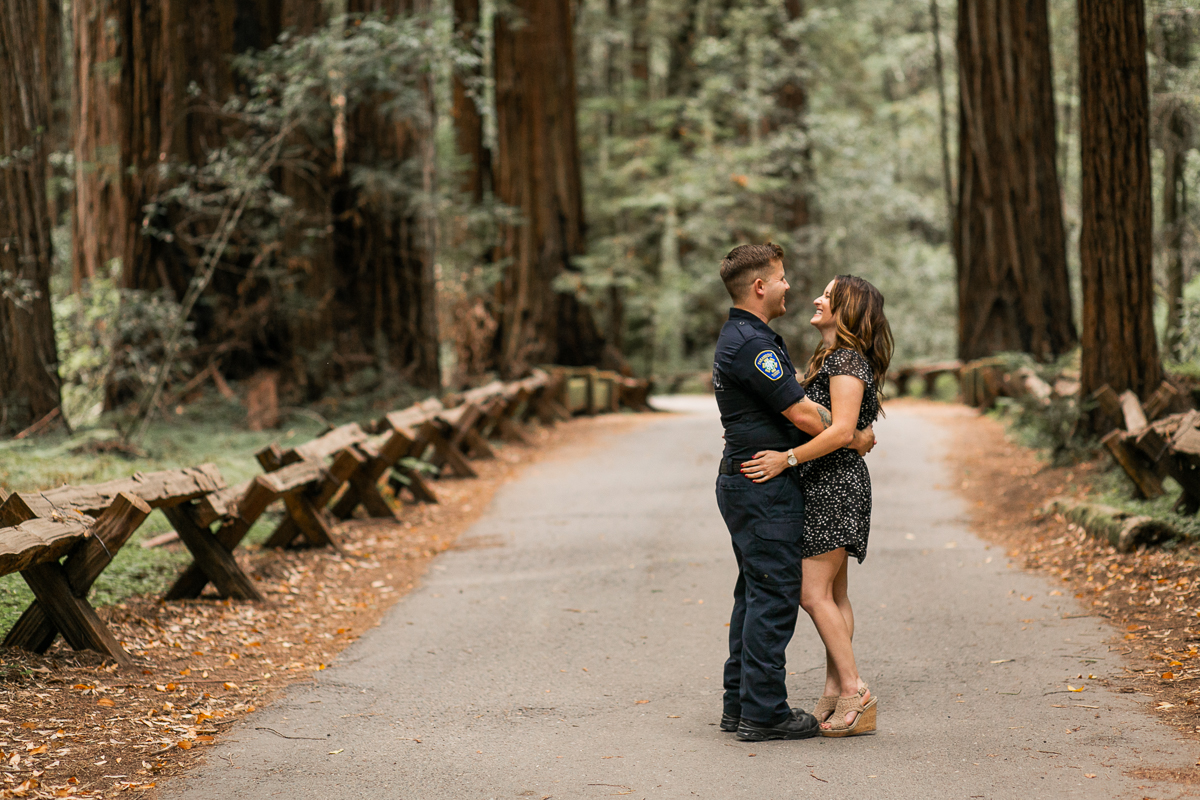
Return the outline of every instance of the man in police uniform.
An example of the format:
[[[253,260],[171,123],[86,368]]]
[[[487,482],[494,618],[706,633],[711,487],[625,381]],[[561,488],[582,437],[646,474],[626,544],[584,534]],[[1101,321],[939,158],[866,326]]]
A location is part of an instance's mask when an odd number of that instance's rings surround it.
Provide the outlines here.
[[[724,707],[720,727],[744,741],[808,738],[819,734],[818,721],[806,711],[789,708],[785,683],[785,650],[793,635],[799,609],[804,505],[797,474],[791,469],[760,485],[741,473],[741,465],[762,450],[789,451],[831,424],[830,411],[807,400],[783,341],[767,324],[785,312],[785,297],[789,287],[784,275],[782,247],[770,243],[735,247],[721,263],[721,276],[734,303],[717,343],[712,377],[726,440],[716,488],[718,506],[729,529],[739,569],[729,636],[730,655],[724,670]],[[864,455],[874,443],[871,429],[859,433],[851,446]]]

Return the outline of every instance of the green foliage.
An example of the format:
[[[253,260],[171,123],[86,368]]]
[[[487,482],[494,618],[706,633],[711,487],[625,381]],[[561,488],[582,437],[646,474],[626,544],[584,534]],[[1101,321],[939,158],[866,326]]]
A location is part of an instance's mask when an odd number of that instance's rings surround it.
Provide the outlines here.
[[[154,372],[163,357],[163,343],[180,318],[181,308],[168,290],[151,292],[118,288],[117,283],[121,271],[119,261],[110,265],[110,276],[97,276],[83,285],[79,291],[58,299],[53,305],[64,414],[73,426],[91,423],[98,419],[103,408],[106,387],[116,386],[140,392],[153,380]],[[177,378],[185,378],[188,365],[176,365]],[[194,346],[195,341],[186,335],[182,342],[185,347]]]
[[[1200,275],[1196,275],[1184,288],[1180,328],[1177,349],[1177,362],[1167,365],[1171,371],[1200,373]],[[1194,377],[1200,377],[1199,373]]]
[[[238,429],[230,423],[228,408],[220,397],[211,397],[194,404],[170,420],[152,422],[144,444],[148,454],[136,458],[97,446],[117,437],[114,431],[94,431],[67,436],[60,433],[31,439],[0,442],[0,486],[8,491],[34,491],[67,483],[83,484],[128,478],[136,472],[180,468],[208,462],[216,464],[228,484],[240,483],[262,472],[253,454],[275,440],[289,446],[320,434],[324,424],[307,416],[291,418],[285,431],[252,432]],[[146,549],[139,546],[145,539],[172,530],[169,522],[157,511],[151,514],[99,579],[93,591],[93,602],[114,603],[134,594],[158,594],[166,589],[189,558],[181,545]],[[32,598],[23,580],[15,574],[0,577],[0,630],[7,630]],[[250,543],[262,542],[281,518],[274,512],[260,519],[247,537]]]
[[[1022,444],[1042,450],[1054,465],[1074,464],[1094,454],[1097,443],[1082,423],[1082,415],[1090,406],[1081,407],[1077,396],[1076,391],[1063,394],[1055,392],[1046,397],[1039,397],[1032,393],[1023,393],[1018,398],[1001,397],[996,400],[996,413],[1005,420]],[[1077,379],[1079,367],[1079,354],[1077,350],[1049,363],[1036,362],[1030,355],[1022,353],[1003,353],[998,355],[1015,384],[1023,374],[1032,374],[1052,387],[1065,379],[1070,382]]]
[[[1122,469],[1114,463],[1107,471],[1091,477],[1089,482],[1094,494],[1092,498],[1099,503],[1112,506],[1131,514],[1148,516],[1166,521],[1180,532],[1184,538],[1193,542],[1200,541],[1200,515],[1183,516],[1173,511],[1173,506],[1182,491],[1181,487],[1169,476],[1163,480],[1165,494],[1158,498],[1148,501],[1135,496],[1131,483]]]
[[[243,53],[232,61],[243,90],[228,98],[206,98],[193,86],[194,113],[214,116],[227,137],[198,164],[167,162],[160,165],[162,191],[147,210],[148,232],[189,255],[195,270],[191,289],[204,289],[196,317],[203,320],[205,341],[222,343],[222,348],[254,352],[253,361],[291,364],[305,381],[311,376],[324,391],[333,343],[292,350],[297,331],[317,316],[348,279],[337,272],[316,276],[320,286],[312,288],[316,263],[322,271],[333,256],[335,227],[348,221],[401,219],[436,215],[447,200],[427,174],[429,152],[404,143],[429,141],[434,121],[431,84],[439,69],[478,62],[478,56],[453,44],[444,13],[398,15],[344,15],[306,36],[283,35],[277,44],[263,51]],[[369,376],[358,376],[343,390],[359,392],[376,388]],[[382,366],[387,342],[370,342]]]
[[[577,22],[581,148],[591,237],[580,275],[566,278],[561,287],[587,298],[622,335],[626,353],[639,370],[666,375],[704,368],[729,302],[716,271],[722,256],[736,244],[772,240],[785,246],[792,312],[776,325],[800,355],[816,343],[807,325],[807,302],[836,274],[848,272],[866,276],[884,291],[898,344],[897,360],[949,357],[954,343],[954,290],[937,135],[936,88],[927,3],[913,1],[817,0],[800,19],[790,20],[782,0],[740,0],[720,10],[710,5],[668,0],[639,9],[585,1]],[[797,88],[808,96],[808,113],[799,113],[789,98]],[[791,213],[798,200],[809,207],[808,223]]]

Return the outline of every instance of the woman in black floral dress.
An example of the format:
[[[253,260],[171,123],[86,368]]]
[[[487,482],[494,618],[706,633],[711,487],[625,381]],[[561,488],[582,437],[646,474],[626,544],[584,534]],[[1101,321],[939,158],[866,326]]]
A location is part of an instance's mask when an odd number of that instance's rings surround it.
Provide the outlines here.
[[[851,643],[854,624],[852,608],[847,595],[848,555],[862,562],[866,555],[872,501],[870,478],[865,462],[859,454],[845,448],[856,430],[872,425],[879,413],[879,386],[884,379],[893,349],[891,331],[883,312],[884,298],[872,284],[855,276],[836,276],[814,302],[816,311],[810,322],[821,332],[822,342],[813,355],[804,381],[809,399],[832,410],[832,420],[825,431],[788,453],[762,452],[743,465],[742,471],[758,483],[771,479],[787,468],[790,455],[801,465],[805,504],[804,560],[801,605],[813,621],[826,647],[827,669],[825,690],[813,713],[820,720],[823,736],[842,737],[875,731],[877,701],[858,674]]]

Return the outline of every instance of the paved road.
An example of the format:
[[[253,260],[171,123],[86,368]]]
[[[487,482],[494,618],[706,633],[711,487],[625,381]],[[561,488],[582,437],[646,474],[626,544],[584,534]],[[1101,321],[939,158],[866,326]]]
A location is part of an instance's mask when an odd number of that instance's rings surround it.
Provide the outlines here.
[[[1051,595],[1048,581],[1012,568],[1000,548],[988,548],[964,528],[962,501],[937,486],[948,484],[936,414],[897,406],[878,427],[882,444],[870,458],[877,509],[868,560],[850,569],[861,669],[880,699],[880,733],[868,738],[743,744],[718,731],[721,670],[735,567],[712,493],[721,432],[711,399],[673,402],[683,412],[634,421],[612,419],[613,433],[599,444],[561,451],[503,489],[467,537],[502,537],[503,547],[458,550],[440,556],[423,587],[401,602],[312,686],[298,687],[218,744],[205,765],[163,791],[164,798],[403,798],[728,798],[1053,798],[1178,797],[1188,789],[1127,776],[1137,768],[1191,766],[1195,751],[1144,712],[1146,698],[1089,687],[1081,694],[1062,692],[1080,674],[1119,675],[1121,661],[1107,646],[1111,631],[1082,613],[1075,600]],[[788,655],[792,701],[809,707],[821,685],[822,651],[804,616]],[[253,726],[326,741],[284,740]]]

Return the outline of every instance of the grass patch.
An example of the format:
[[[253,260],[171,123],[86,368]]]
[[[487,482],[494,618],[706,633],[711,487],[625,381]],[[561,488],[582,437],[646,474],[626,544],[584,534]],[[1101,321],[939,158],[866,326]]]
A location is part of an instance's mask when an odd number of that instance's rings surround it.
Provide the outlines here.
[[[1070,436],[1065,431],[1075,423],[1070,409],[1064,411],[1060,404],[1039,408],[1002,397],[996,408],[989,413],[1004,423],[1009,434],[1016,443],[1037,451],[1039,458],[1056,466],[1064,466],[1089,460],[1105,466],[1086,470],[1076,478],[1086,486],[1091,500],[1135,515],[1146,516],[1163,521],[1180,531],[1182,539],[1176,542],[1167,542],[1162,546],[1169,549],[1185,541],[1193,542],[1200,541],[1200,515],[1182,516],[1172,509],[1183,488],[1171,477],[1162,479],[1166,495],[1152,500],[1145,500],[1136,496],[1134,486],[1125,473],[1098,444],[1094,437]]]
[[[216,464],[229,485],[240,483],[262,472],[253,454],[275,440],[286,446],[302,443],[323,431],[322,415],[305,412],[289,415],[280,430],[253,432],[243,428],[244,408],[213,395],[186,407],[181,414],[152,422],[142,445],[145,454],[133,457],[117,452],[96,452],[96,445],[117,438],[117,430],[101,425],[69,436],[62,432],[28,440],[0,442],[0,485],[6,492],[46,490],[66,483],[85,484],[127,478],[135,473],[188,467],[208,462]],[[133,595],[161,595],[191,558],[182,544],[146,549],[139,544],[146,539],[172,529],[160,511],[154,511],[117,555],[93,588],[91,599],[95,606],[114,604]],[[0,631],[7,631],[34,597],[18,573],[0,577]],[[265,513],[247,535],[246,543],[260,544],[280,521],[280,512]],[[335,424],[352,415],[355,420],[370,417],[358,403],[346,403],[332,409]]]
[[[1132,514],[1148,516],[1168,523],[1180,531],[1184,539],[1191,541],[1200,541],[1200,515],[1184,516],[1173,511],[1172,507],[1182,492],[1178,483],[1169,477],[1162,480],[1166,495],[1152,500],[1144,500],[1134,496],[1131,482],[1121,469],[1114,464],[1108,469],[1092,476],[1090,483],[1095,493],[1094,498],[1098,502],[1115,507]]]

